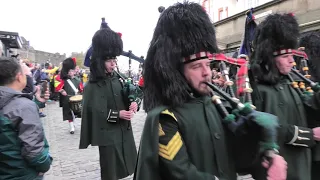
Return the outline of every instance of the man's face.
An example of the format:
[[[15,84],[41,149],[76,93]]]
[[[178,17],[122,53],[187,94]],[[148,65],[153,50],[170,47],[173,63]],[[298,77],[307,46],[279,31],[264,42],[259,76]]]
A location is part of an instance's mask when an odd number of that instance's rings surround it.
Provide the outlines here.
[[[117,59],[116,58],[114,59],[109,59],[105,61],[105,68],[107,73],[112,73],[114,70],[116,66]]]
[[[71,69],[68,71],[68,75],[72,78],[74,77],[76,73],[75,69]]]
[[[275,58],[276,65],[278,69],[281,74],[285,75],[289,74],[289,73],[291,70],[293,66],[294,59],[292,54],[283,54],[285,55],[280,55],[276,57]]]
[[[19,86],[21,90],[21,91],[26,87],[27,83],[27,78],[26,74],[28,71],[29,70],[25,67],[27,67],[24,63],[24,66],[21,62],[20,65],[21,67],[21,71],[18,72],[16,76],[16,80],[19,85]]]
[[[191,87],[193,88],[199,93],[203,95],[206,95],[210,93],[210,90],[209,87],[204,83],[207,82],[211,83],[212,72],[210,68],[210,64],[211,60],[207,59],[201,59],[184,65],[184,75]]]
[[[31,70],[25,63],[21,62],[21,64],[20,64],[22,68],[23,73],[26,75],[30,75],[31,76],[32,75]]]

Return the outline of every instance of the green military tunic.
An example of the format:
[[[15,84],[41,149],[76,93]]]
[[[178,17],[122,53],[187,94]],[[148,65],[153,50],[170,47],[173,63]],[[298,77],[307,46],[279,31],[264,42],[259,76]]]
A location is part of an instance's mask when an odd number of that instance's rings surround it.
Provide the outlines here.
[[[141,139],[137,164],[134,180],[183,180],[187,179],[204,180],[236,180],[236,169],[232,150],[234,138],[229,131],[225,129],[221,121],[221,117],[212,101],[210,97],[201,97],[184,104],[182,107],[173,108],[161,107],[156,108],[149,112],[145,124]]]
[[[101,171],[102,179],[105,180],[114,180],[123,178],[133,173],[136,161],[137,153],[130,121],[119,118],[119,110],[128,110],[128,106],[125,101],[125,98],[122,93],[123,84],[120,76],[114,73],[113,75],[107,77],[107,78],[96,83],[89,82],[85,88],[83,98],[83,106],[81,130],[80,145],[80,149],[86,149],[90,144],[93,146],[99,146]]]
[[[314,144],[313,134],[312,129],[307,128],[308,126],[304,104],[301,98],[297,92],[292,86],[287,78],[283,77],[279,83],[273,86],[269,85],[259,84],[253,89],[253,103],[257,108],[257,110],[273,114],[278,116],[281,126],[278,132],[278,139],[280,147],[280,155],[284,157],[288,164],[287,180],[311,180],[311,148]],[[256,174],[256,178],[263,175]]]
[[[311,174],[312,178],[310,179],[315,180],[319,180],[320,178],[320,143],[316,141],[316,145],[311,149],[312,151],[312,172]],[[306,111],[308,122],[309,124],[307,125],[311,128],[320,127],[320,121],[319,114],[316,110],[309,108],[307,108]]]

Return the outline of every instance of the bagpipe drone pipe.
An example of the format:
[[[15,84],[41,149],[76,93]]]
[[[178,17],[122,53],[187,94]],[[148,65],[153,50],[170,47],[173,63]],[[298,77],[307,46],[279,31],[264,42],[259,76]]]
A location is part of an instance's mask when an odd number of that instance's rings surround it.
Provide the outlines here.
[[[143,64],[144,60],[144,58],[143,56],[139,57],[135,56],[130,49],[129,52],[127,52],[123,51],[122,55],[127,57],[129,58],[128,63],[129,61],[129,68],[128,73],[129,71],[129,77],[127,78],[123,77],[120,73],[118,67],[118,63],[117,66],[117,72],[116,72],[124,81],[123,85],[123,89],[124,97],[128,97],[126,101],[128,105],[128,107],[130,106],[132,102],[136,102],[138,105],[139,108],[140,106],[142,101],[143,93],[139,86],[133,82],[132,73],[131,74],[132,70],[132,59],[133,59]]]
[[[240,55],[239,58],[234,58],[228,57],[222,54],[213,54],[208,59],[212,58],[212,62],[219,64],[218,66],[225,83],[226,88],[223,89],[211,83],[206,83],[212,90],[212,99],[220,113],[223,119],[223,122],[234,135],[240,136],[244,137],[247,144],[243,145],[235,154],[239,153],[236,158],[237,162],[242,162],[236,167],[240,168],[248,168],[253,161],[260,161],[262,156],[271,159],[272,154],[278,153],[277,136],[277,131],[279,127],[278,118],[272,114],[256,111],[251,99],[251,94],[253,90],[251,88],[248,75],[248,64],[249,58],[245,55]],[[229,74],[227,67],[236,66],[238,70],[235,76],[236,83],[235,84],[229,76]],[[233,91],[235,85],[238,87],[236,92]],[[243,95],[242,102],[238,97]]]
[[[311,75],[309,72],[309,62],[307,54],[304,52],[305,48],[304,47],[300,47],[296,50],[293,49],[289,51],[291,51],[294,57],[294,62],[292,70],[290,74],[288,75],[290,80],[292,83],[293,88],[295,88],[301,97],[303,97],[312,96],[314,92],[318,92],[320,89],[320,87],[318,83],[311,80]]]
[[[122,92],[124,99],[125,97],[124,101],[127,107],[127,110],[131,110],[129,108],[132,103],[135,102],[136,102],[138,106],[138,111],[141,104],[143,96],[143,92],[142,91],[138,86],[138,85],[133,84],[132,80],[129,76],[129,78],[124,77],[118,70],[113,72],[117,73],[121,80],[122,85],[123,87]],[[129,121],[127,129],[130,130],[131,128],[131,121]]]

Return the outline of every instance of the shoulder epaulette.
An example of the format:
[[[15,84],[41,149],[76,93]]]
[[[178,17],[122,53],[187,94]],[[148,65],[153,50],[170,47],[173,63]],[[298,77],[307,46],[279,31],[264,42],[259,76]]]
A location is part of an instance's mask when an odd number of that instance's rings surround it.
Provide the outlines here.
[[[163,111],[162,110],[161,114],[165,114],[170,116],[176,120],[177,122],[177,119],[173,113],[174,112],[171,112],[167,109]]]

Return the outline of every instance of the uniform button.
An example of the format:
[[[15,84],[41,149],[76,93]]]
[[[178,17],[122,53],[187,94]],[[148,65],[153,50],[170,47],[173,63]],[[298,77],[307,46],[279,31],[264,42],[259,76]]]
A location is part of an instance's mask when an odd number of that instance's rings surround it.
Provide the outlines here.
[[[118,96],[118,94],[113,94],[116,96]]]
[[[283,90],[283,87],[281,86],[278,88],[281,90]]]
[[[221,137],[219,133],[215,133],[214,135],[216,139],[220,139]]]

